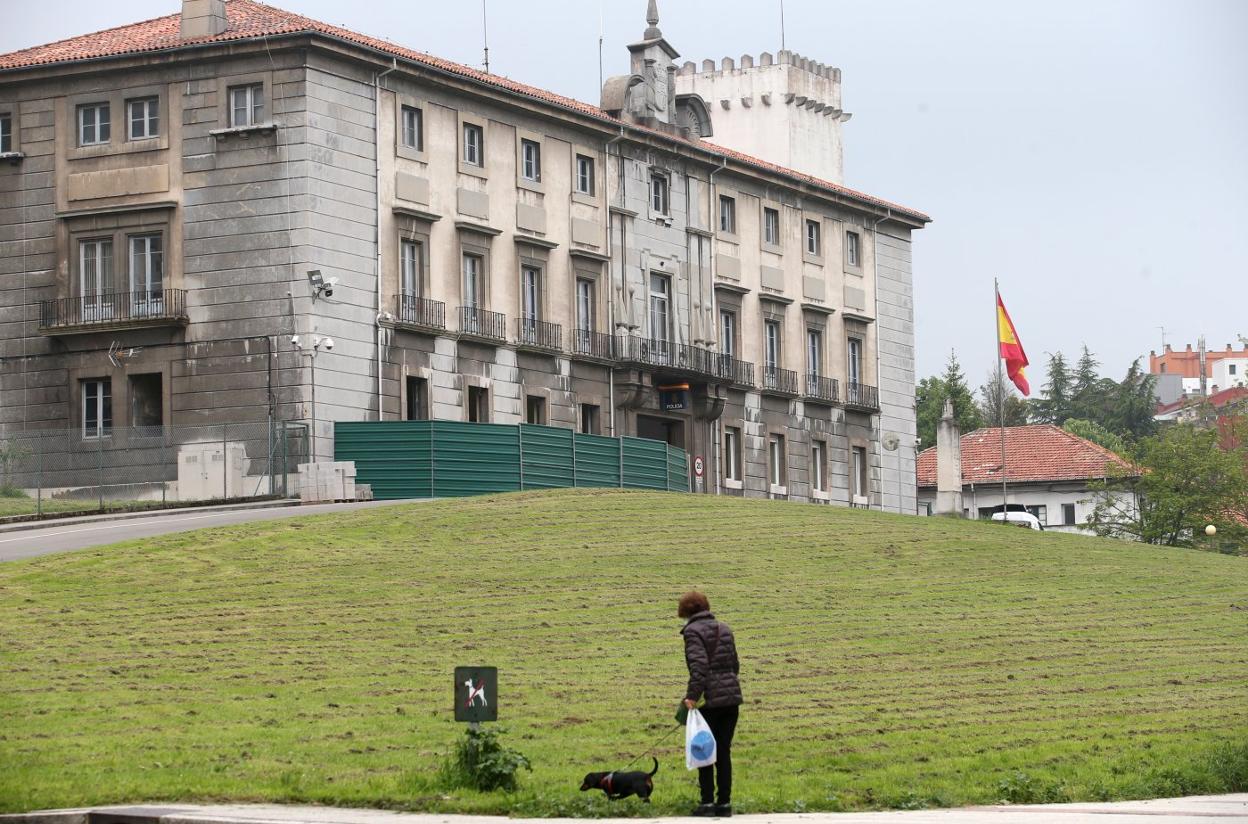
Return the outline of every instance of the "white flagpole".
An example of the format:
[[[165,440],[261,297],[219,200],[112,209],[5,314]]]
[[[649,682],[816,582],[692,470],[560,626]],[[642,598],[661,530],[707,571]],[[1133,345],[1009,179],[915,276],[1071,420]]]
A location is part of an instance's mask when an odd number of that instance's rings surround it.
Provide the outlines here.
[[[999,283],[994,277],[994,307],[993,314],[996,331],[994,344],[997,352],[997,370],[1000,441],[1002,462],[1001,469],[1003,502],[1002,506],[1003,522],[1008,524],[1008,500],[1005,419],[1004,409],[1005,405],[1005,391],[1003,369],[1003,357],[1001,349],[1000,306]]]

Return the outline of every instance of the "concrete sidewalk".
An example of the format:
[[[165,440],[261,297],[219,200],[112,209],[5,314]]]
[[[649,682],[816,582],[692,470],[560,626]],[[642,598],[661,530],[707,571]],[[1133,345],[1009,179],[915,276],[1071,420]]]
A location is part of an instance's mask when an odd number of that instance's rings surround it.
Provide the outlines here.
[[[738,815],[734,820],[747,824],[987,824],[994,822],[1017,822],[1028,824],[1162,824],[1248,821],[1248,793],[1241,794],[1127,802],[1054,805],[977,807],[964,809],[866,813],[829,813]],[[690,818],[550,819],[509,819],[501,817],[395,813],[382,811],[301,806],[259,805],[150,805],[39,812],[0,817],[0,824],[505,824],[512,821],[542,821],[550,824],[613,823],[626,824],[695,824],[706,819]]]

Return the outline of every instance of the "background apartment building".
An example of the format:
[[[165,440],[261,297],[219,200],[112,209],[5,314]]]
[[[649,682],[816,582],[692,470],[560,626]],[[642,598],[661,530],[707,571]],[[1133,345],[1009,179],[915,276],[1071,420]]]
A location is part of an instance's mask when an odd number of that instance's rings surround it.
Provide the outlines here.
[[[840,186],[839,72],[785,53],[740,70],[784,68],[782,82],[813,87],[828,99],[774,91],[739,104],[766,119],[800,118],[812,130],[824,122],[836,148],[809,161],[836,165],[798,171],[712,144],[718,105],[689,86],[700,77],[663,38],[652,1],[648,30],[631,49],[630,73],[606,83],[602,109],[246,0],[185,0],[181,14],[0,57],[0,320],[0,422],[8,432],[68,428],[83,445],[157,427],[203,423],[303,422],[315,433],[308,446],[319,458],[332,456],[332,421],[416,418],[542,423],[666,440],[704,458],[706,491],[850,502],[910,512],[915,508],[910,234],[927,216]],[[264,474],[249,446],[247,475]]]

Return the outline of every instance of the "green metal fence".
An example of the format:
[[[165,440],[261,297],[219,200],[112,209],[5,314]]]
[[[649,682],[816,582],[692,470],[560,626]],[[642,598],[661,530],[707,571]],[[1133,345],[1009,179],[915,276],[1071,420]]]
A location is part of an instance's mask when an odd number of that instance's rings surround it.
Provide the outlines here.
[[[485,424],[444,421],[335,422],[335,460],[356,462],[357,483],[371,485],[376,500],[441,497],[457,497],[522,490],[579,487],[629,488],[689,492],[687,453],[659,441],[629,437],[619,438],[580,434],[568,429],[542,426]]]

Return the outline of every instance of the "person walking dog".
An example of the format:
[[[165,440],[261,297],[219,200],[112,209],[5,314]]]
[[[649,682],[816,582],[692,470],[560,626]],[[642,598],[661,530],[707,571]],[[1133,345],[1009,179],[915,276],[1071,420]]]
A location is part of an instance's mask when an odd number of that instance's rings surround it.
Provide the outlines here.
[[[685,655],[689,676],[684,702],[685,708],[694,709],[699,699],[706,699],[700,710],[715,738],[717,755],[716,764],[698,768],[701,803],[691,814],[702,817],[726,817],[732,815],[731,800],[732,781],[731,746],[743,698],[739,678],[739,662],[733,633],[727,625],[717,620],[710,610],[708,599],[700,592],[690,591],[679,599],[677,615],[686,621],[681,631],[685,644]]]

